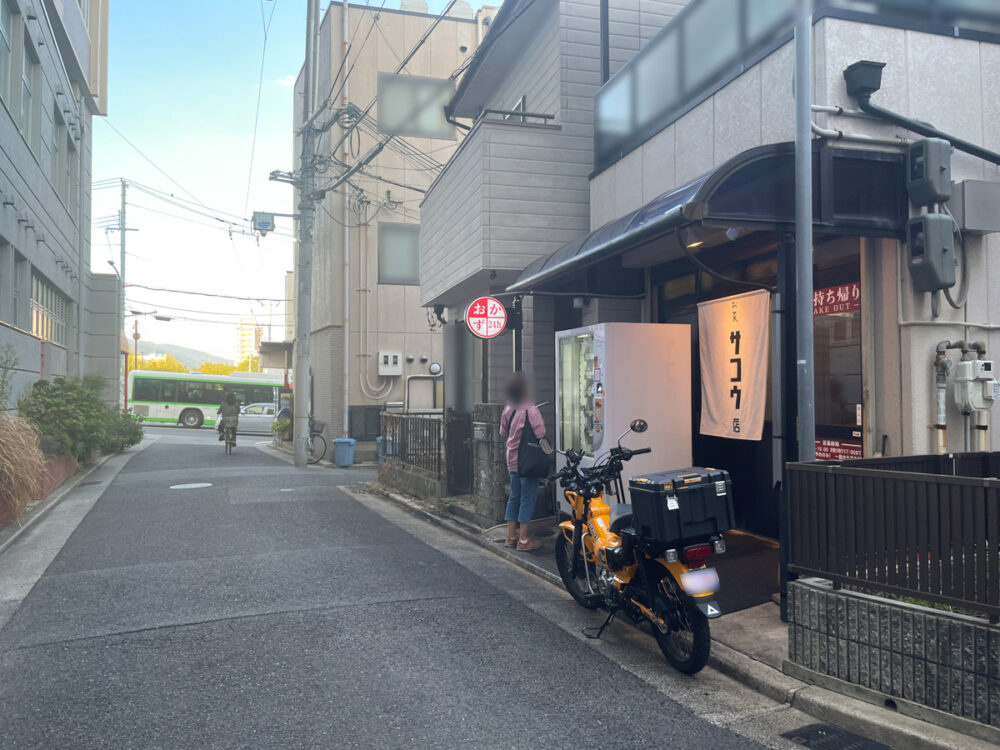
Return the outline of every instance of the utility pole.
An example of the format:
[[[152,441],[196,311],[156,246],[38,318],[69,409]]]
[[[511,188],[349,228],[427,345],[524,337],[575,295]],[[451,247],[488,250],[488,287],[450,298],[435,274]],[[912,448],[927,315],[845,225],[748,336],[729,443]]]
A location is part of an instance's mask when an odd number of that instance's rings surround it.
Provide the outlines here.
[[[799,461],[813,461],[815,457],[815,400],[814,361],[813,268],[813,193],[811,111],[812,97],[812,0],[799,0],[794,34],[795,44],[795,164],[796,200],[795,231],[795,266],[796,272],[795,299],[797,382],[798,398],[797,457]]]
[[[319,0],[307,0],[305,61],[303,83],[303,114],[302,147],[300,163],[298,245],[296,270],[297,276],[297,333],[293,423],[294,465],[302,469],[307,466],[309,434],[309,421],[312,409],[311,402],[310,345],[313,238],[315,215],[315,129],[311,123],[317,67],[316,48],[316,32],[319,22]]]
[[[125,178],[121,178],[120,214],[119,219],[120,247],[120,263],[119,267],[120,285],[119,326],[115,337],[116,341],[115,347],[120,348],[121,337],[124,333],[125,315],[125,270],[126,248],[126,199],[127,183]],[[126,386],[123,379],[122,387],[116,387],[116,406],[127,408],[127,404],[124,404],[124,390]],[[127,378],[127,353],[126,351],[123,372],[123,378]]]

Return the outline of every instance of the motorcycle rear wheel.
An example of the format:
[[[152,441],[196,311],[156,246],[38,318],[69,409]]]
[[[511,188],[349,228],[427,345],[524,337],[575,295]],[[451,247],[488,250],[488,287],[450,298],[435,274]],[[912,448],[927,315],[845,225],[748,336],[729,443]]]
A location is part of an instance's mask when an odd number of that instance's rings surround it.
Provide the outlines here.
[[[653,634],[666,659],[675,669],[684,674],[692,675],[700,671],[706,664],[709,657],[711,641],[710,630],[707,618],[687,595],[683,594],[679,602],[668,601],[667,607],[674,607],[679,627],[672,626],[666,634],[654,623],[652,627]]]
[[[590,571],[584,572],[584,565],[582,559],[576,576],[572,574],[573,562],[573,543],[567,540],[564,533],[560,530],[556,539],[555,552],[557,564],[564,586],[578,604],[588,609],[595,609],[601,604],[601,597],[595,593],[591,593],[591,589],[597,591],[597,579]],[[586,585],[588,573],[590,578],[590,586]]]

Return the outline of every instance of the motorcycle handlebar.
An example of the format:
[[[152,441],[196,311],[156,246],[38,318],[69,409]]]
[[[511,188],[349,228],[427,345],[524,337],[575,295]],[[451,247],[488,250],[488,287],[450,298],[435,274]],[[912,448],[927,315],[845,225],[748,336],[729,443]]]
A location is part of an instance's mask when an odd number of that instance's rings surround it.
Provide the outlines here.
[[[645,448],[632,450],[632,455],[648,454],[652,452],[652,450],[649,446]]]

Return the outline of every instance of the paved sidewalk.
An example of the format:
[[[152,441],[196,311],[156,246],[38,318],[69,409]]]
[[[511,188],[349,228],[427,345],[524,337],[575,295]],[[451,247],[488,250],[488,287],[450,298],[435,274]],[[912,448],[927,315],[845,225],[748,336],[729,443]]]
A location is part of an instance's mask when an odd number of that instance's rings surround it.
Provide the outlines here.
[[[788,676],[782,670],[787,654],[787,628],[780,618],[780,607],[774,603],[766,603],[723,616],[711,623],[713,643],[709,666],[772,699],[788,705],[825,722],[830,722],[859,735],[893,747],[908,750],[996,750],[994,744],[898,713]],[[515,552],[503,546],[503,529],[483,532],[458,518],[439,511],[432,505],[373,485],[372,491],[435,524],[458,534],[558,587],[562,587],[553,556],[551,540],[542,549],[532,553]]]

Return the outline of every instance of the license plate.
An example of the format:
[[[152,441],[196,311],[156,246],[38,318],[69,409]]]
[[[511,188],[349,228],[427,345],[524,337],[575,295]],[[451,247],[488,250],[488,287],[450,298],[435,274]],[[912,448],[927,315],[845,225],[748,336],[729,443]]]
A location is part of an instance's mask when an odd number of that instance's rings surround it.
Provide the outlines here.
[[[681,585],[686,592],[690,595],[696,595],[713,592],[717,590],[719,586],[719,579],[717,571],[713,568],[706,568],[686,572],[681,575]]]

